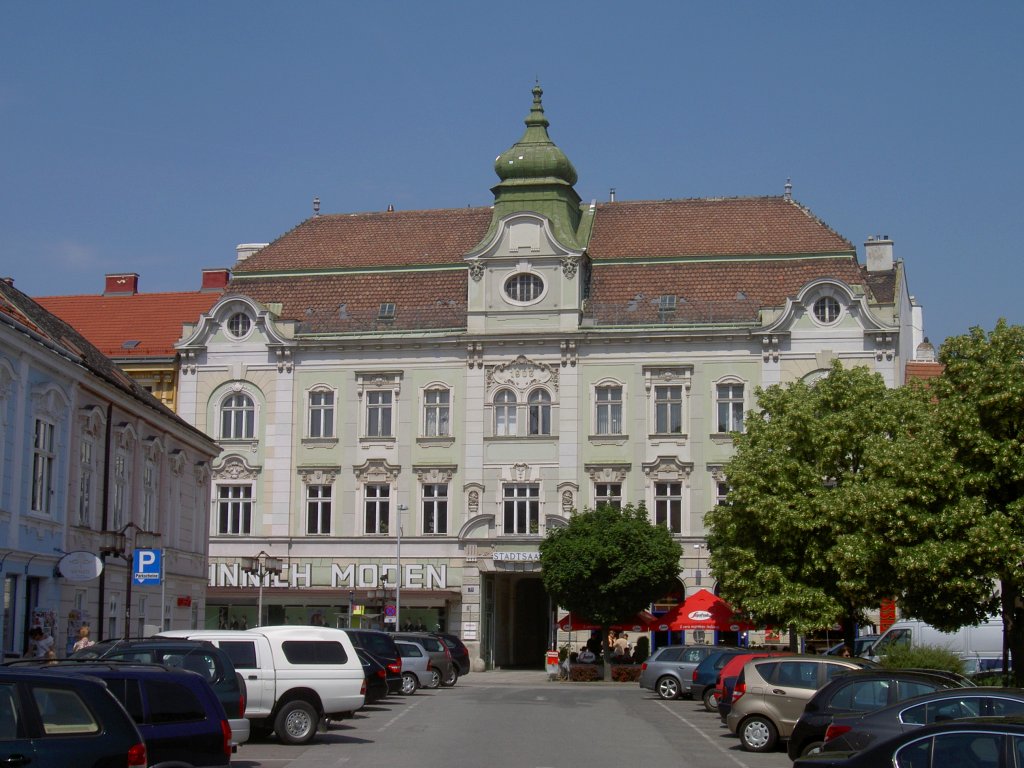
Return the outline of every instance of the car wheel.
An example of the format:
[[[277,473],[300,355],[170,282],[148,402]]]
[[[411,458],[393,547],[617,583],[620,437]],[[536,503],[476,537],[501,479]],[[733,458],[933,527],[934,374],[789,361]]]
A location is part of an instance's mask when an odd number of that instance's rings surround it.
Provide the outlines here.
[[[296,700],[287,703],[280,709],[275,719],[275,731],[279,739],[284,743],[296,745],[304,744],[312,740],[317,732],[318,716],[314,707],[306,701]]]
[[[426,687],[430,689],[435,689],[439,687],[441,683],[441,677],[440,673],[437,669],[431,668],[430,671],[430,680]]]
[[[824,742],[813,741],[805,745],[801,752],[800,757],[805,757],[820,752]]]
[[[670,676],[663,676],[656,681],[655,689],[659,697],[666,700],[673,700],[679,697],[680,693],[680,685],[678,680]]]
[[[417,676],[411,672],[407,672],[402,675],[402,684],[401,693],[404,695],[412,695],[417,691],[419,684]]]
[[[714,687],[709,687],[702,693],[702,701],[705,708],[708,712],[717,713],[718,711],[718,698],[717,691]]]
[[[743,721],[740,725],[738,732],[742,747],[748,751],[761,753],[771,751],[776,746],[778,735],[775,725],[768,719],[762,716],[752,716]]]
[[[441,682],[441,687],[453,687],[456,685],[459,675],[458,670],[453,667],[449,673]]]

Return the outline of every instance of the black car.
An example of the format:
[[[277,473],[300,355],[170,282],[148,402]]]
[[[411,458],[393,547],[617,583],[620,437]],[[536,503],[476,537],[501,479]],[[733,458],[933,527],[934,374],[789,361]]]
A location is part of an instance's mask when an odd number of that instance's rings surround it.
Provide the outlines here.
[[[389,633],[377,630],[363,629],[346,629],[345,631],[357,649],[362,648],[384,666],[386,671],[386,680],[389,694],[400,694],[402,690],[402,672],[401,657],[395,644],[393,636]]]
[[[697,666],[692,673],[689,689],[689,697],[696,701],[702,701],[706,709],[711,712],[717,712],[717,703],[710,694],[714,691],[717,680],[718,674],[732,656],[738,653],[750,653],[749,649],[732,647],[720,647],[710,652]]]
[[[112,640],[99,642],[71,655],[72,659],[99,659],[161,664],[171,667],[180,667],[203,675],[212,687],[227,715],[232,731],[234,741],[239,745],[248,741],[250,734],[250,722],[245,716],[246,692],[245,682],[226,652],[208,641],[158,637],[154,638]]]
[[[140,731],[124,708],[101,680],[93,677],[54,674],[46,669],[2,667],[0,671],[0,765],[36,768],[144,768],[149,765],[146,745]]]
[[[143,736],[151,766],[173,765],[177,768],[227,768],[235,748],[230,727],[224,709],[210,685],[202,674],[155,664],[136,664],[117,661],[68,661],[47,665],[46,671],[55,675],[83,675],[102,679],[131,716]]]
[[[457,668],[460,676],[467,675],[471,669],[470,658],[468,649],[462,641],[457,635],[449,633],[438,632],[437,635],[445,644],[449,649],[451,657]]]
[[[794,768],[878,768],[882,766],[897,766],[901,768],[997,768],[1021,765],[1021,756],[1024,752],[1024,718],[983,718],[934,723],[874,744],[859,752],[837,752],[823,751],[803,757],[795,761]]]
[[[1024,689],[988,688],[970,688],[938,691],[901,702],[867,714],[835,717],[826,733],[823,751],[859,751],[886,739],[919,729],[923,725],[949,720],[974,717],[1024,716]]]
[[[964,687],[966,680],[940,672],[873,668],[851,671],[835,677],[809,699],[789,738],[787,752],[792,760],[819,748],[824,744],[827,730],[836,716],[867,712],[880,709],[901,701],[935,691]]]
[[[363,666],[366,683],[365,704],[375,703],[385,698],[389,692],[387,677],[387,668],[371,654],[361,647],[356,647],[355,650],[361,661]]]

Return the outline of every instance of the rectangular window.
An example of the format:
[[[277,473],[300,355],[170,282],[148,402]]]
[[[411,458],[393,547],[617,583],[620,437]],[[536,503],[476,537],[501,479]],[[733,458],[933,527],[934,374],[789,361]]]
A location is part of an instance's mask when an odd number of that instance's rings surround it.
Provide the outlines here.
[[[392,391],[370,391],[366,393],[367,403],[367,437],[392,437]]]
[[[615,435],[622,434],[622,386],[605,386],[597,388],[595,392],[596,402],[596,433],[600,435]]]
[[[522,534],[539,534],[539,486],[534,484],[516,484],[504,486],[504,531],[505,535]]]
[[[156,466],[153,461],[146,459],[143,469],[143,504],[141,526],[148,531],[153,531],[157,529],[157,504],[158,494]]]
[[[218,533],[224,535],[252,535],[252,485],[223,485],[218,487]]]
[[[55,454],[54,443],[54,436],[55,428],[53,424],[41,419],[36,419],[34,436],[31,510],[49,515],[52,509]]]
[[[655,434],[682,434],[682,386],[655,386]]]
[[[671,533],[682,534],[682,498],[681,483],[655,483],[655,524],[666,526]]]
[[[551,396],[546,390],[536,390],[530,393],[528,400],[528,409],[529,435],[551,435]]]
[[[327,535],[331,534],[332,487],[328,485],[307,485],[307,517],[306,534],[311,535]]]
[[[622,504],[622,487],[621,483],[595,483],[595,506],[606,505],[616,508],[621,508]]]
[[[715,501],[716,505],[723,505],[727,503],[727,496],[729,489],[728,484],[724,482],[716,482],[716,499]]]
[[[334,393],[330,391],[318,390],[309,393],[309,438],[332,438],[334,434]]]
[[[743,384],[722,384],[717,387],[718,433],[743,432],[744,400]]]
[[[450,432],[449,414],[450,410],[450,392],[446,389],[431,389],[424,392],[424,435],[428,437],[449,436]]]
[[[84,526],[90,526],[92,521],[92,489],[94,468],[93,459],[93,442],[84,439],[80,444],[80,467],[78,513],[78,524]]]
[[[447,534],[448,501],[448,484],[444,483],[437,484],[423,484],[422,489],[423,533],[428,534],[443,535]]]
[[[369,534],[387,534],[389,530],[390,506],[390,486],[386,484],[368,484],[365,488],[364,510],[365,514],[365,532]]]
[[[128,466],[126,454],[119,449],[114,460],[114,484],[111,515],[111,528],[119,530],[125,521],[125,512],[127,503],[128,487]]]

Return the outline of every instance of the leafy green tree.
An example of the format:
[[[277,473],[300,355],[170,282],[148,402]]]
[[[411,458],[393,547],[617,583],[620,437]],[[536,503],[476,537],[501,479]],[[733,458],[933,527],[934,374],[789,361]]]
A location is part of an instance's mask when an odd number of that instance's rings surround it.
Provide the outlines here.
[[[644,505],[635,506],[631,504],[621,509],[608,505],[574,514],[566,526],[550,531],[540,546],[543,583],[553,601],[576,615],[601,625],[605,664],[604,679],[611,679],[610,650],[607,646],[608,629],[614,624],[630,618],[670,590],[675,583],[680,569],[681,548],[665,527],[653,524]]]
[[[933,385],[946,438],[965,474],[966,491],[975,503],[974,510],[988,534],[981,542],[983,561],[965,576],[993,591],[998,580],[998,605],[1003,617],[1008,651],[1012,652],[1017,686],[1024,684],[1024,609],[1020,608],[1024,578],[1024,327],[999,321],[991,334],[976,326],[967,334],[946,340],[939,353],[945,370]],[[925,620],[942,615],[941,606],[932,606],[924,595],[916,610]],[[993,609],[992,601],[978,601],[974,619]]]
[[[968,533],[975,534],[971,515],[961,518],[960,477],[942,440],[928,393],[921,387],[888,388],[880,376],[862,367],[846,369],[837,360],[826,377],[812,384],[800,382],[758,390],[759,411],[747,418],[746,432],[735,437],[736,453],[725,469],[730,488],[726,503],[705,516],[712,569],[721,584],[722,596],[760,621],[806,632],[841,623],[846,643],[853,643],[856,624],[865,620],[864,611],[888,597],[902,596],[908,583],[916,589],[936,588],[946,601],[970,606],[985,591],[960,575],[965,563],[976,564]],[[964,545],[954,549],[934,541],[956,535]],[[950,529],[941,529],[933,511],[938,506],[950,512],[941,519]]]

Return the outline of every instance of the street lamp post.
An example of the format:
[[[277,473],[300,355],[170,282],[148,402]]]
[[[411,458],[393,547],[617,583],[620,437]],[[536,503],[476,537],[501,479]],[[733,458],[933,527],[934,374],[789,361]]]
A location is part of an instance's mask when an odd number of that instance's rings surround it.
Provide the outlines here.
[[[402,514],[409,508],[403,504],[397,504],[398,518],[396,548],[397,571],[396,596],[395,629],[397,631],[401,630],[400,617],[400,592],[402,579],[401,558]]]
[[[262,626],[263,592],[264,581],[267,575],[278,575],[282,572],[283,564],[280,558],[273,557],[261,550],[255,557],[243,557],[240,562],[243,572],[256,576],[258,580],[258,607],[257,626]]]
[[[149,550],[159,548],[161,534],[145,530],[133,522],[129,522],[117,531],[102,531],[101,536],[100,554],[107,556],[115,556],[125,561],[126,575],[126,596],[124,616],[124,639],[128,639],[130,635],[134,554],[128,551],[128,538],[127,533],[129,529],[134,530],[134,550]]]

